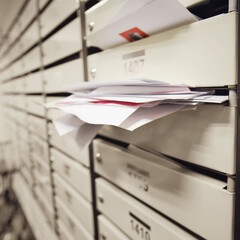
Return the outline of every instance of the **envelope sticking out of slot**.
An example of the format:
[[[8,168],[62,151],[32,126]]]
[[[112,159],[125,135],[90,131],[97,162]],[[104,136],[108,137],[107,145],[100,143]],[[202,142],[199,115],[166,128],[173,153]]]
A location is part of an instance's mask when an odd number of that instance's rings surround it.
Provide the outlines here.
[[[220,96],[214,95],[214,91],[192,91],[187,85],[172,85],[163,82],[142,78],[122,81],[94,82],[83,82],[71,87],[72,91],[72,95],[62,100],[44,105],[48,108],[55,108],[60,110],[67,114],[69,114],[53,122],[57,130],[60,135],[71,134],[75,139],[81,149],[85,148],[97,134],[102,125],[110,125],[119,127],[127,130],[132,131],[140,127],[157,119],[161,118],[179,111],[195,110],[198,105],[205,103],[222,103],[229,100],[227,95]]]
[[[112,10],[109,7],[106,16],[102,16],[103,21],[94,22],[94,11],[90,9],[90,10],[86,12],[88,24],[91,22],[94,26],[91,33],[87,35],[88,45],[91,46],[95,46],[104,49],[110,48],[119,45],[129,42],[131,42],[145,38],[154,34],[174,28],[197,21],[197,18],[191,13],[180,3],[176,0],[112,0],[118,7],[114,6],[112,14],[108,12]],[[95,6],[94,10],[99,12],[104,10],[107,4],[110,4],[110,1],[103,1]],[[97,31],[94,31],[95,27]]]

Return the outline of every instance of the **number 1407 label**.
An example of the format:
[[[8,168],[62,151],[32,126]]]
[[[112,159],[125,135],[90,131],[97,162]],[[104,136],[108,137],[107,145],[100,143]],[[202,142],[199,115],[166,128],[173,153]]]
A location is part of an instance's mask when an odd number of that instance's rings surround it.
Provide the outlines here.
[[[143,73],[144,64],[145,60],[145,50],[141,50],[139,51],[133,52],[126,54],[125,53],[122,57],[123,61],[123,65],[125,76],[131,77],[131,76],[135,77],[134,76],[138,75],[138,76]]]
[[[143,73],[144,61],[144,59],[142,58],[140,59],[134,59],[127,61],[125,61],[123,67],[124,65],[124,69],[125,75],[138,75]]]

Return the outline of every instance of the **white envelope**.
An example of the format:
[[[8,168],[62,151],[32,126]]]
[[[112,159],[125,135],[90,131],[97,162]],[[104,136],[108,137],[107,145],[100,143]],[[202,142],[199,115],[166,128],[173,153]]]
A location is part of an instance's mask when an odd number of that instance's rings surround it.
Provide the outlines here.
[[[176,0],[124,0],[124,3],[118,13],[106,24],[99,30],[88,35],[86,38],[89,42],[89,45],[96,46],[105,49],[109,48],[126,43],[135,39],[140,39],[145,36],[149,36],[159,32],[167,30],[172,28],[177,27],[197,21],[196,17],[192,14],[182,5]],[[104,8],[104,3],[99,6]],[[98,23],[99,25],[102,23]],[[134,29],[136,28],[140,30]],[[125,36],[119,35],[121,34]]]

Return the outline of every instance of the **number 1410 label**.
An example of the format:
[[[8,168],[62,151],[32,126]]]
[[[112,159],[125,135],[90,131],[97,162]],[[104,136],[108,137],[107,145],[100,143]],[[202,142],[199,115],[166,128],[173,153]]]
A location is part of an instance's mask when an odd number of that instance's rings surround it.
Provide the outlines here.
[[[129,212],[130,218],[131,231],[132,231],[134,236],[135,236],[140,240],[151,240],[151,234],[150,236],[151,228],[147,223],[146,223],[133,214],[134,213]]]

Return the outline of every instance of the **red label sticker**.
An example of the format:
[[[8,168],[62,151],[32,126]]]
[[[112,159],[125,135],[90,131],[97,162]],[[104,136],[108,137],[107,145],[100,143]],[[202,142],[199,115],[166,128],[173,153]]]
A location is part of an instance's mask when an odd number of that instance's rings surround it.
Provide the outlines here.
[[[148,37],[148,35],[138,28],[136,27],[133,28],[128,30],[124,32],[123,32],[119,34],[130,42],[136,41],[144,38]]]

